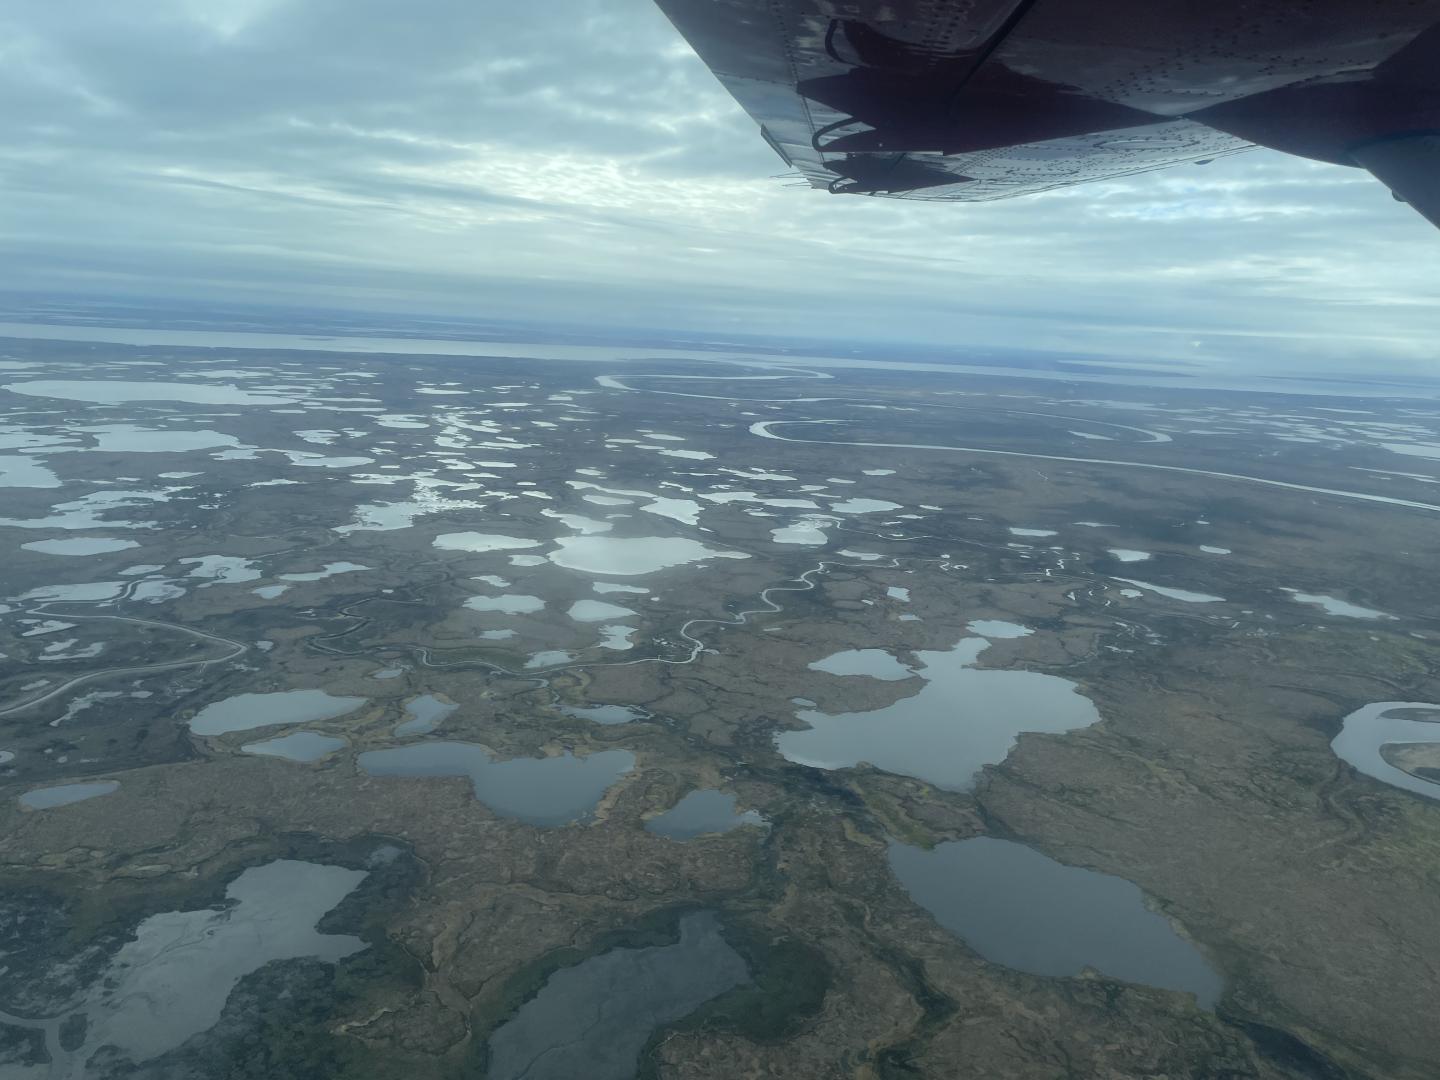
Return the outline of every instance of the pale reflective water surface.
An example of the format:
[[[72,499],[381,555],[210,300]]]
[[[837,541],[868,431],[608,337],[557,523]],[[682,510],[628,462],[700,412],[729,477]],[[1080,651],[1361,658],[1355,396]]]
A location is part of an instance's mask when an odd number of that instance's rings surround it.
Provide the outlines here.
[[[964,638],[951,650],[917,652],[916,672],[925,682],[917,693],[875,711],[834,714],[802,709],[796,716],[811,726],[808,730],[782,732],[775,740],[780,751],[789,761],[824,769],[840,769],[866,762],[879,768],[917,777],[952,791],[970,787],[982,766],[1003,761],[1021,732],[1063,732],[1091,725],[1101,717],[1092,702],[1078,692],[1074,683],[1058,677],[1026,671],[983,670],[972,666],[990,642],[983,637]]]
[[[1361,772],[1385,783],[1434,799],[1440,799],[1440,783],[1422,778],[1393,765],[1382,756],[1382,747],[1399,744],[1440,744],[1440,705],[1417,702],[1380,702],[1364,706],[1344,718],[1341,732],[1331,742],[1334,753]]]
[[[367,702],[364,697],[335,696],[317,688],[269,693],[250,693],[238,695],[209,704],[200,710],[190,722],[190,729],[194,734],[210,736],[280,724],[307,723],[333,718],[355,710]]]

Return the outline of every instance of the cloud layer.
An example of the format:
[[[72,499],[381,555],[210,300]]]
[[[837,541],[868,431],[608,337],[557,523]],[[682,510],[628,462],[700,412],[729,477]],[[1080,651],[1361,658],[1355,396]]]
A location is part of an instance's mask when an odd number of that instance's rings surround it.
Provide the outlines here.
[[[1006,346],[1276,369],[1433,370],[1440,236],[1363,173],[1256,152],[1197,166],[995,204],[946,206],[827,195],[771,179],[784,167],[649,0],[560,0],[528,5],[460,0],[148,0],[144,2],[0,0],[0,226],[6,251],[0,287],[277,301],[690,330],[933,342],[964,348]]]

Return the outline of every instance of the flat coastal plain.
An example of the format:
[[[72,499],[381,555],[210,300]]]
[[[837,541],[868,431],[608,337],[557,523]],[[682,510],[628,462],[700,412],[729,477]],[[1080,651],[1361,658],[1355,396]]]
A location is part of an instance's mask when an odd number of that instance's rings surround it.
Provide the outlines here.
[[[1433,1005],[1440,982],[1440,402],[1421,394],[1246,391],[1075,378],[826,367],[755,355],[678,358],[636,346],[609,363],[504,355],[472,357],[137,345],[3,339],[0,362],[0,1078],[275,1078],[1126,1077],[1425,1080],[1440,1059]]]

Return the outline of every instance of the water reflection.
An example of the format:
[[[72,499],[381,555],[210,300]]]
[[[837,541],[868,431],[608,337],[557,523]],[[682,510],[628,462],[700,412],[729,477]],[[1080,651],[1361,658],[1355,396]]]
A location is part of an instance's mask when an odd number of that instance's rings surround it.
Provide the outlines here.
[[[562,567],[596,575],[617,576],[642,575],[711,558],[741,559],[750,558],[745,553],[708,547],[692,539],[681,537],[643,537],[574,536],[557,539],[555,551],[549,555],[550,561]]]
[[[1048,976],[1077,975],[1089,968],[1126,981],[1193,993],[1202,1006],[1212,1007],[1223,989],[1223,981],[1191,943],[1179,936],[1166,919],[1146,907],[1141,889],[1125,879],[1059,863],[1023,845],[986,836],[940,845],[929,851],[892,842],[889,852],[890,866],[915,901],[986,960],[1020,970]]]
[[[884,770],[914,776],[953,791],[970,787],[981,767],[1004,760],[1021,732],[1062,732],[1088,726],[1101,719],[1094,705],[1068,680],[1035,672],[975,669],[974,662],[990,642],[983,637],[962,638],[952,650],[916,652],[919,665],[914,672],[926,681],[918,693],[874,711],[834,714],[802,709],[796,715],[811,726],[808,730],[783,732],[777,738],[777,748],[791,762],[823,769],[840,769],[866,762]]]
[[[22,548],[48,554],[68,556],[82,556],[107,553],[139,547],[136,541],[96,537],[98,538],[66,538],[34,541],[22,544]]]
[[[118,781],[108,780],[61,785],[27,791],[18,797],[21,805],[34,810],[46,809],[62,806],[112,793],[120,786]]]
[[[34,380],[8,384],[2,388],[20,394],[104,404],[116,404],[141,401],[170,401],[214,405],[277,405],[294,403],[296,399],[273,394],[255,394],[230,385],[152,381],[86,380]]]
[[[499,814],[535,825],[560,826],[589,818],[609,787],[634,767],[635,755],[623,750],[601,751],[582,758],[567,751],[556,757],[520,758],[496,762],[484,748],[473,743],[436,741],[361,753],[356,762],[370,776],[413,776],[469,777],[476,798]]]
[[[879,649],[853,649],[836,653],[808,665],[809,669],[842,676],[865,676],[886,681],[896,681],[911,678],[915,673],[886,651]]]
[[[1289,594],[1297,602],[1322,608],[1328,614],[1349,618],[1380,620],[1387,620],[1395,618],[1384,612],[1354,604],[1344,600],[1323,594],[1313,594],[1289,588],[1280,590]]]
[[[92,1017],[86,1044],[77,1057],[108,1043],[140,1063],[182,1044],[189,1037],[214,1027],[232,988],[244,976],[273,960],[312,956],[331,963],[366,947],[358,937],[319,933],[315,924],[359,884],[366,872],[283,859],[244,871],[227,889],[228,907],[170,912],[147,917],[117,955],[85,1005]]]
[[[444,719],[460,707],[455,703],[431,694],[416,696],[403,706],[411,718],[396,725],[393,732],[397,736],[406,736],[428,734],[434,731]]]
[[[1344,717],[1342,729],[1331,744],[1334,753],[1362,773],[1388,784],[1435,799],[1440,799],[1440,705],[1414,702],[1381,702],[1364,706]],[[1417,757],[1429,762],[1428,773],[1436,779],[1426,779],[1426,764],[1410,765],[1406,758]],[[1387,758],[1409,765],[1415,772],[1399,767]],[[1433,757],[1422,752],[1432,746],[1437,747]]]
[[[1205,603],[1224,602],[1224,597],[1155,584],[1116,576],[1112,579],[1170,599],[1191,603]]]
[[[645,711],[635,707],[611,704],[591,706],[560,706],[560,711],[570,717],[587,720],[603,725],[616,725],[646,719],[648,715]]]
[[[206,705],[189,722],[191,732],[196,735],[211,736],[275,725],[313,722],[333,718],[351,712],[367,702],[363,697],[335,696],[317,688],[269,693],[249,693],[237,695]]]
[[[745,962],[720,934],[715,914],[699,911],[680,920],[680,941],[674,945],[635,949],[615,949],[553,974],[538,993],[490,1038],[488,1078],[496,1080],[628,1080],[635,1075],[640,1053],[654,1029],[681,1019],[703,1003],[748,980]]]
[[[646,830],[678,840],[687,840],[700,835],[726,832],[745,825],[764,826],[766,821],[757,811],[751,810],[736,814],[736,796],[713,789],[703,789],[690,792],[668,811],[646,822]]]

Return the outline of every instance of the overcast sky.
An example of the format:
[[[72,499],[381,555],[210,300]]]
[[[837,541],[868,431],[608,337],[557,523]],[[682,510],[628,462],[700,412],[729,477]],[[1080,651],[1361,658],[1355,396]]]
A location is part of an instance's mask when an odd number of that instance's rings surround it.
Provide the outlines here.
[[[784,166],[649,0],[0,0],[0,286],[455,313],[564,322],[1064,349],[1127,358],[1181,358],[1293,368],[1436,370],[1440,235],[1363,173],[1261,153],[1029,198],[966,207],[827,195],[772,179]]]

